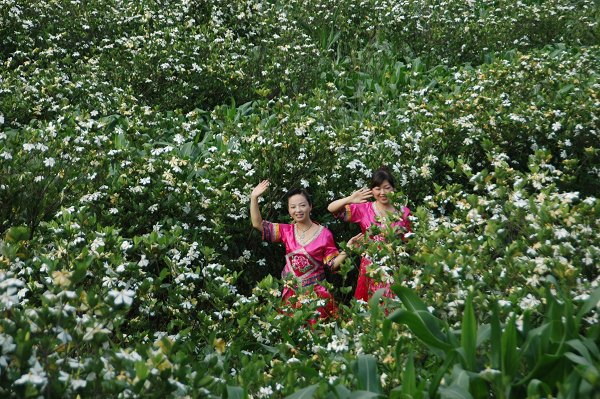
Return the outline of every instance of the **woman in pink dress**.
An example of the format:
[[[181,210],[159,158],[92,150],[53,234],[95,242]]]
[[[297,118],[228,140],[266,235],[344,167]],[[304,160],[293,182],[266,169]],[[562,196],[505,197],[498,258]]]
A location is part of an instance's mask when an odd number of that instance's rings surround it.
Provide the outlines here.
[[[287,195],[288,199],[288,212],[295,222],[294,224],[272,223],[262,219],[257,199],[267,190],[269,183],[266,179],[256,186],[251,194],[251,200],[250,211],[253,227],[262,232],[263,239],[272,242],[283,242],[286,249],[286,264],[282,273],[282,279],[289,279],[295,277],[302,287],[314,286],[314,292],[322,299],[326,300],[326,305],[318,309],[321,319],[329,318],[337,312],[337,306],[331,294],[318,283],[325,280],[324,265],[336,272],[346,257],[346,253],[340,253],[335,245],[332,234],[328,229],[311,220],[310,215],[312,208],[312,202],[306,190],[297,188],[290,190]],[[297,285],[292,288],[286,286],[282,295],[282,300],[288,302],[289,298],[296,295]],[[354,244],[358,236],[348,241],[349,246]],[[311,320],[311,324],[315,321]]]
[[[383,219],[388,213],[397,214],[401,211],[402,219],[392,224],[393,227],[404,227],[401,232],[411,232],[408,218],[410,211],[406,206],[399,210],[394,207],[389,201],[387,194],[395,190],[395,180],[388,166],[382,166],[373,174],[370,189],[364,188],[358,190],[351,195],[333,202],[328,206],[328,210],[333,213],[335,217],[351,223],[359,223],[362,231],[361,235],[357,236],[357,240],[362,240],[370,226],[374,224],[382,226]],[[355,298],[368,301],[376,290],[383,288],[388,288],[390,284],[385,282],[377,282],[366,275],[366,267],[373,262],[367,255],[362,256]],[[368,236],[373,242],[380,242],[386,240],[382,235]],[[383,295],[389,297],[394,295],[391,290],[387,289]],[[374,203],[366,200],[371,197],[375,197]]]

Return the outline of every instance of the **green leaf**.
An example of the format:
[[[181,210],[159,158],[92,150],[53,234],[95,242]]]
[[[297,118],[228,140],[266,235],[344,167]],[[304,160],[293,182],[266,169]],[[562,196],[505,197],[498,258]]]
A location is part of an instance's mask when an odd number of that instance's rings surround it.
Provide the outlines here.
[[[448,353],[442,365],[438,370],[431,381],[428,392],[430,398],[435,398],[438,392],[437,392],[441,381],[449,367],[455,362],[458,356],[456,349]]]
[[[438,321],[427,311],[412,312],[400,309],[389,315],[388,319],[399,324],[406,324],[421,341],[430,347],[440,349],[446,353],[454,348],[453,346],[437,338],[431,331],[429,327],[423,319],[429,317],[433,317],[435,322]],[[437,351],[436,354],[441,355]],[[445,356],[444,353],[441,354]]]
[[[558,91],[558,94],[561,95],[566,94],[574,88],[576,86],[573,84],[568,84]]]
[[[478,327],[477,334],[476,347],[479,347],[482,343],[491,338],[491,331],[492,329],[490,324],[484,324],[486,325],[481,325]]]
[[[401,391],[402,395],[409,395],[414,396],[416,389],[416,380],[415,373],[414,358],[413,351],[411,350],[402,375],[402,387]]]
[[[532,379],[528,385],[527,390],[527,395],[528,399],[539,399],[543,397],[549,397],[553,395],[550,389],[546,384],[541,381],[537,379]]]
[[[310,367],[306,367],[299,364],[292,366],[292,369],[297,371],[301,374],[305,376],[310,380],[310,378],[313,378],[318,376],[318,371],[315,369]]]
[[[576,350],[584,357],[590,362],[592,361],[588,348],[579,340],[575,339],[565,342],[574,349]]]
[[[405,397],[405,395],[401,393],[402,391],[402,386],[401,386],[399,387],[398,387],[391,389],[389,397],[389,399],[404,399]]]
[[[461,387],[468,391],[469,387],[470,379],[468,372],[462,368],[460,364],[455,364],[452,371],[452,385],[460,386]]]
[[[137,378],[142,381],[143,381],[147,378],[149,373],[149,369],[145,362],[141,361],[135,364],[136,374]]]
[[[513,316],[508,323],[502,336],[502,371],[503,377],[512,379],[518,370],[520,357],[517,347],[517,332],[515,322],[515,316]]]
[[[472,292],[470,292],[467,299],[462,324],[461,345],[465,352],[467,364],[467,370],[474,372],[476,367],[476,353],[477,331],[477,321],[474,312],[472,301]]]
[[[382,395],[374,392],[361,390],[358,390],[353,392],[349,395],[348,399],[372,399],[384,396]]]
[[[540,379],[552,387],[556,386],[556,382],[564,379],[564,376],[562,375],[568,366],[568,362],[563,355],[545,355],[540,358],[533,370],[524,378],[513,384],[517,386],[523,385],[528,383],[534,379]]]
[[[438,340],[445,342],[446,337],[439,327],[440,321],[428,311],[427,307],[423,302],[412,290],[407,287],[396,285],[391,287],[391,288],[398,296],[408,311],[415,312],[426,326],[431,334]]]
[[[599,359],[600,357],[600,353],[598,347],[595,342],[588,337],[579,337],[580,340],[593,355],[595,359]]]
[[[380,310],[379,302],[383,294],[386,290],[386,288],[383,288],[376,291],[373,295],[369,301],[369,305],[371,313],[371,321],[373,330],[376,330],[378,325],[378,321]]]
[[[288,396],[284,399],[308,399],[312,398],[319,385],[318,384],[314,384],[307,387],[303,388]]]
[[[593,292],[590,296],[583,304],[581,308],[576,317],[576,325],[577,329],[580,326],[582,318],[589,312],[594,309],[600,300],[600,287]]]
[[[390,287],[398,296],[408,311],[415,311],[419,310],[428,311],[427,306],[423,302],[414,292],[414,291],[407,287],[399,285],[395,285]]]
[[[339,384],[341,385],[335,385],[331,387],[332,392],[328,395],[326,399],[346,399],[350,396],[351,392],[346,386]]]
[[[377,366],[375,358],[371,355],[358,355],[358,361],[357,359],[358,369],[358,377],[361,383],[364,390],[382,395],[383,391],[381,384],[380,378],[377,372]]]
[[[382,331],[382,343],[384,348],[388,346],[389,337],[391,332],[392,321],[386,318],[385,318],[382,323],[382,328],[381,333]]]
[[[473,399],[473,398],[469,391],[462,387],[457,385],[454,385],[447,388],[441,388],[439,391],[441,399]]]
[[[594,367],[594,365],[584,357],[576,355],[576,354],[569,352],[568,352],[564,354],[567,358],[577,365],[581,365],[589,367]]]

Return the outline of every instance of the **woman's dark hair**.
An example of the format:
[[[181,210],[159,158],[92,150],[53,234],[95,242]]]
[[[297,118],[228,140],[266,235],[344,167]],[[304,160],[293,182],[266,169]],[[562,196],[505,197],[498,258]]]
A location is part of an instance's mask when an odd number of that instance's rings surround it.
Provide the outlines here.
[[[307,190],[300,188],[293,188],[288,191],[288,192],[286,196],[288,200],[292,197],[296,195],[303,195],[307,200],[309,205],[312,206],[312,201],[310,196]]]
[[[395,180],[393,176],[389,167],[387,166],[382,166],[376,171],[375,171],[372,177],[371,182],[370,188],[372,189],[375,187],[381,186],[382,183],[387,180],[390,185],[395,189],[396,188],[395,184]]]

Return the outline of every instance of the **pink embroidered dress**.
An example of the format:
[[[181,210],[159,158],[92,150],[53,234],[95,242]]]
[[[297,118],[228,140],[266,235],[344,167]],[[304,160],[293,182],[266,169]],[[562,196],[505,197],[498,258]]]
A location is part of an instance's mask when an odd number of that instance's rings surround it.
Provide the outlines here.
[[[297,278],[302,287],[314,286],[314,291],[321,298],[327,301],[326,306],[318,308],[321,319],[328,318],[338,311],[332,295],[318,282],[325,280],[324,266],[331,268],[339,252],[335,245],[332,234],[328,229],[320,225],[315,235],[300,241],[295,224],[272,223],[267,221],[263,221],[263,239],[272,242],[284,242],[286,250],[286,264],[282,273],[282,279],[293,277]],[[287,302],[289,298],[297,294],[294,290],[287,287],[283,290],[282,300]]]
[[[364,203],[347,205],[341,210],[334,215],[335,217],[351,223],[359,223],[363,234],[367,235],[369,227],[373,224],[382,225],[376,221],[376,202],[368,202]],[[382,282],[377,282],[370,278],[366,274],[366,267],[373,262],[367,255],[363,255],[361,261],[359,276],[355,294],[355,298],[367,301],[370,299],[374,292],[381,288],[389,288],[390,284]],[[393,227],[405,227],[410,233],[410,222],[408,218],[410,211],[407,207],[403,207],[403,216],[401,220],[392,224]],[[377,242],[386,241],[382,235],[375,236],[369,236],[370,239]],[[383,296],[391,297],[394,295],[391,290],[387,289]]]

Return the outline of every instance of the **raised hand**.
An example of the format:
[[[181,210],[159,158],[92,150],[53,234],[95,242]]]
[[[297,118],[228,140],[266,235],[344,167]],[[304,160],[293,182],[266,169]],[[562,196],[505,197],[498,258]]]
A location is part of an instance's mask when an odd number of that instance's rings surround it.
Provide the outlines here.
[[[269,181],[268,180],[264,180],[256,186],[253,190],[251,194],[251,197],[256,198],[260,197],[267,189],[269,185]]]
[[[364,235],[365,234],[361,233],[357,235],[348,240],[347,245],[349,246],[358,247],[362,246],[359,244],[364,241]]]
[[[349,197],[350,202],[354,204],[364,203],[367,202],[368,197],[369,198],[374,196],[371,190],[365,187],[364,187],[352,193]]]

